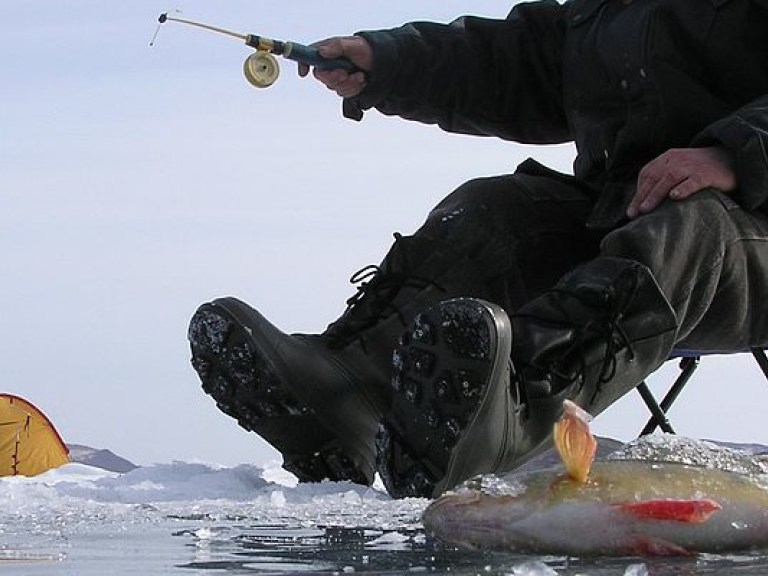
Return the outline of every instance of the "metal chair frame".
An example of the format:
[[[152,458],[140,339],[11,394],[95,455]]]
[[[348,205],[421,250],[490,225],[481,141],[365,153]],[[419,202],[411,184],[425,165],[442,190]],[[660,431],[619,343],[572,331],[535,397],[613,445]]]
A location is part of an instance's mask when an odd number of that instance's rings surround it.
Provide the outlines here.
[[[658,428],[667,433],[676,434],[667,415],[667,413],[685,386],[693,375],[699,364],[701,357],[710,353],[691,351],[674,351],[671,358],[680,358],[680,372],[676,379],[661,401],[657,401],[644,380],[636,388],[651,413],[651,417],[640,433],[641,436],[653,433]],[[764,349],[760,348],[752,348],[748,350],[753,356],[767,379],[768,379],[768,358]]]

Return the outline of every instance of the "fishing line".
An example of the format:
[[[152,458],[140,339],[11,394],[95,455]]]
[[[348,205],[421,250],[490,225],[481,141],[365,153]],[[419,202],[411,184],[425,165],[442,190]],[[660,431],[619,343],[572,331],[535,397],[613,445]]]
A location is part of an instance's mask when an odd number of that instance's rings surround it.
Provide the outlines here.
[[[158,19],[158,23],[153,35],[149,43],[149,46],[152,47],[154,46],[160,30],[163,23],[169,18],[167,13],[163,13]],[[181,14],[181,10],[177,9],[173,11]]]

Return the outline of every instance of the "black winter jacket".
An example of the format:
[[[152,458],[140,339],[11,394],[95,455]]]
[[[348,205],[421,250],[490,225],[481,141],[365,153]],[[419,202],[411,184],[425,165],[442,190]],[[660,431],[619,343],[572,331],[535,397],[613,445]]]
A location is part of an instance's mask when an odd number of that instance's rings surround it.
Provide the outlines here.
[[[600,228],[620,225],[640,168],[667,149],[694,146],[724,145],[734,153],[740,186],[735,198],[748,209],[768,209],[768,0],[568,0],[565,4],[544,0],[516,5],[504,21],[467,16],[448,24],[414,22],[397,29],[361,32],[374,48],[374,66],[364,93],[344,104],[346,112],[374,107],[382,113],[438,125],[447,131],[497,137],[525,143],[575,142],[577,151],[573,173],[600,195],[590,223]]]

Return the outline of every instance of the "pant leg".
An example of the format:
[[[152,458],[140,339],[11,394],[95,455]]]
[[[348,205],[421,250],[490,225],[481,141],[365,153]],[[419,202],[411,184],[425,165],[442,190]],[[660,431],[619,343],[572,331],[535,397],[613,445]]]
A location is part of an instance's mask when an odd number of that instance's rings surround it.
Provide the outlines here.
[[[589,191],[574,179],[564,176],[551,177],[544,174],[529,174],[519,170],[515,174],[476,179],[463,184],[432,210],[424,224],[415,235],[450,243],[458,251],[468,256],[483,275],[487,292],[478,296],[494,301],[510,313],[552,286],[566,271],[598,254],[600,235],[587,230],[585,223],[592,209],[593,201]]]
[[[606,236],[601,247],[602,254],[636,260],[649,268],[672,306],[678,318],[677,348],[717,351],[739,351],[751,346],[764,346],[768,341],[768,315],[765,311],[764,297],[768,292],[768,219],[764,214],[745,211],[726,194],[713,190],[704,190],[682,201],[667,201],[656,209]]]

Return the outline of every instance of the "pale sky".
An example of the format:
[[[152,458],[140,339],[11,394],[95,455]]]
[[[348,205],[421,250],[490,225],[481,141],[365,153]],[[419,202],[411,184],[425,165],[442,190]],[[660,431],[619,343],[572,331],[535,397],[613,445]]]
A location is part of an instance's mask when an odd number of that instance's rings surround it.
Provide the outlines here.
[[[337,317],[354,289],[347,280],[361,266],[380,262],[396,231],[412,234],[432,206],[462,182],[473,177],[509,172],[528,155],[562,171],[570,171],[572,147],[526,147],[495,140],[459,136],[369,112],[361,125],[341,118],[339,98],[311,79],[299,80],[292,63],[283,61],[281,78],[271,89],[255,90],[242,77],[242,63],[251,51],[239,41],[174,24],[165,24],[153,49],[148,45],[160,13],[181,7],[181,16],[240,31],[302,42],[420,19],[446,21],[464,13],[503,18],[512,3],[491,0],[398,2],[340,0],[332,3],[274,0],[188,0],[176,6],[144,0],[119,3],[74,0],[63,2],[3,2],[0,8],[0,234],[2,281],[0,285],[0,390],[27,397],[51,418],[67,442],[108,448],[140,464],[178,460],[198,460],[229,465],[278,458],[267,444],[218,411],[191,369],[186,334],[188,320],[200,303],[229,294],[253,304],[284,331],[318,332]],[[672,413],[675,426],[686,436],[768,443],[768,431],[761,426],[768,389],[750,358],[708,358]],[[637,434],[648,415],[635,393],[598,418],[596,432],[627,441]]]

